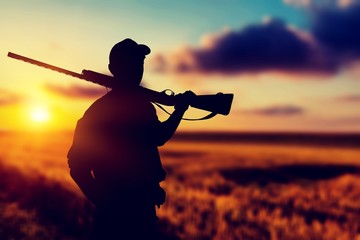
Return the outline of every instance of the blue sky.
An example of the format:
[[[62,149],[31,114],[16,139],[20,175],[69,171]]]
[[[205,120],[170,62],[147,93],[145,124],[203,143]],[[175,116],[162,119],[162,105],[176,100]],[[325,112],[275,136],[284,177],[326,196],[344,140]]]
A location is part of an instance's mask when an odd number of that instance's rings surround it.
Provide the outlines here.
[[[28,36],[32,33],[49,31],[60,41],[65,34],[67,38],[71,37],[66,33],[77,31],[79,35],[85,33],[89,37],[93,34],[93,38],[104,37],[109,38],[121,35],[140,36],[146,41],[163,41],[170,45],[174,45],[186,41],[192,44],[196,44],[204,33],[216,32],[225,27],[236,29],[241,28],[249,24],[261,22],[264,17],[268,16],[281,18],[298,27],[306,28],[306,13],[302,9],[290,7],[277,0],[264,1],[260,0],[244,1],[157,1],[102,1],[96,0],[84,1],[16,1],[2,1],[2,25],[16,25],[16,32],[22,32]],[[57,32],[53,31],[55,27]]]

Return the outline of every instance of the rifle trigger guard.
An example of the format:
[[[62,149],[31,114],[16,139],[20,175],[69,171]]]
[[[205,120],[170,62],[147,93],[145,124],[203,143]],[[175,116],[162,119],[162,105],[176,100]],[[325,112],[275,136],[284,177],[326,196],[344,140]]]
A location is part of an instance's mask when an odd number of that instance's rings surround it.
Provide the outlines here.
[[[174,96],[175,95],[174,91],[173,91],[170,89],[166,89],[161,92],[168,96]]]

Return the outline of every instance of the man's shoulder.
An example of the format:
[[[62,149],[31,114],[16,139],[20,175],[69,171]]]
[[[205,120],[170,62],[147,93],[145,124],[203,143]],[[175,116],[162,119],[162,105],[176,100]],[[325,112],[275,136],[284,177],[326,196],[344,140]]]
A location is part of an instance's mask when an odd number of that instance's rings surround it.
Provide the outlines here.
[[[100,112],[100,111],[104,111],[112,105],[112,98],[110,94],[110,92],[107,93],[93,102],[87,109],[84,114],[84,116],[101,113]]]
[[[117,94],[112,91],[109,91],[104,95],[96,100],[91,104],[89,108],[91,108],[98,107],[102,105],[106,105],[110,104],[115,103],[120,100],[121,97],[122,99],[121,95]]]
[[[88,116],[88,115],[100,117],[101,114],[106,115],[110,113],[112,115],[115,109],[119,114],[124,111],[133,113],[136,112],[148,112],[150,111],[153,115],[156,111],[154,105],[146,98],[138,94],[130,92],[115,90],[117,91],[111,90],[103,96],[98,99],[91,104],[84,114],[84,116]]]

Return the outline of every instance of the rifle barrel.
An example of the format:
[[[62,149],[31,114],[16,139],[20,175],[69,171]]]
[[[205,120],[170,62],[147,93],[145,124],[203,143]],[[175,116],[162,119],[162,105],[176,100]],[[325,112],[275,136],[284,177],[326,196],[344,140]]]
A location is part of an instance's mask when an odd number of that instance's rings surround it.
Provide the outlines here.
[[[78,73],[67,70],[56,66],[52,65],[39,61],[23,56],[10,52],[9,51],[7,56],[12,58],[26,62],[32,64],[49,69],[55,71],[69,75],[73,77],[84,79],[82,75]]]
[[[68,75],[101,85],[112,89],[112,83],[113,77],[92,71],[88,70],[83,70],[81,74],[67,70],[67,69],[62,68],[52,65],[36,60],[20,55],[8,51],[8,57],[23,61],[28,63],[42,67]],[[153,101],[166,105],[171,106],[175,105],[175,101],[174,97],[166,95],[165,93],[155,91],[144,87],[140,87],[140,90]]]

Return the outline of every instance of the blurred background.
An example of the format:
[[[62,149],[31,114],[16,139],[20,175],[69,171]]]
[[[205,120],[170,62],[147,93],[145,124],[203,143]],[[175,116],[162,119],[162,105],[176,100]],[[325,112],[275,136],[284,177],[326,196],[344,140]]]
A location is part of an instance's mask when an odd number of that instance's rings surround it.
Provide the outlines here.
[[[196,122],[182,122],[175,137],[160,149],[163,163],[168,175],[163,185],[168,194],[166,204],[159,209],[160,224],[164,232],[186,239],[360,239],[360,206],[357,201],[360,194],[359,172],[360,143],[360,34],[357,29],[360,24],[360,2],[356,0],[328,0],[176,1],[117,1],[83,0],[75,1],[35,0],[29,1],[0,1],[0,116],[0,239],[87,239],[93,220],[93,206],[85,199],[69,176],[66,155],[71,143],[75,124],[92,102],[106,93],[108,89],[65,75],[8,58],[7,53],[12,52],[77,72],[86,69],[108,74],[108,54],[114,44],[126,38],[148,45],[152,51],[145,61],[144,86],[159,91],[170,89],[177,93],[190,90],[198,94],[234,93],[234,100],[230,114]],[[185,117],[196,118],[208,114],[202,110],[190,109]],[[160,120],[165,120],[168,116],[159,109],[158,114]]]

